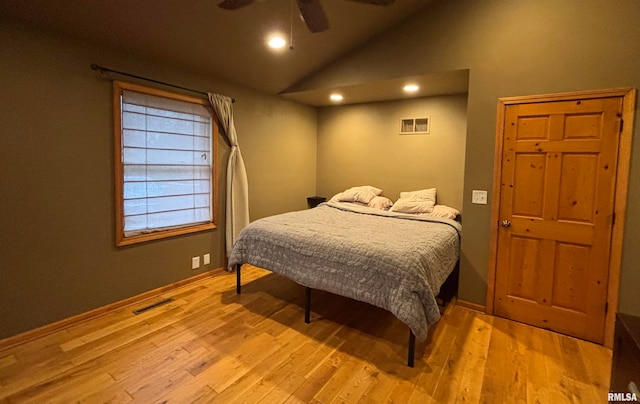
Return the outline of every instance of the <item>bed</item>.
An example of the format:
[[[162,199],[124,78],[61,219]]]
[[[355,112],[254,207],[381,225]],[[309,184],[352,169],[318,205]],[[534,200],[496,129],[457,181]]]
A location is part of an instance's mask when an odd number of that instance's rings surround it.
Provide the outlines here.
[[[389,311],[410,328],[408,365],[413,367],[415,339],[426,340],[428,327],[441,317],[436,297],[441,287],[457,265],[459,258],[461,224],[454,220],[379,210],[351,203],[327,202],[312,209],[286,213],[257,220],[243,229],[234,245],[229,260],[230,267],[235,267],[237,272],[237,294],[241,291],[241,265],[247,263],[287,277],[306,288],[305,321],[309,322],[310,293],[312,289],[318,289],[368,303]]]

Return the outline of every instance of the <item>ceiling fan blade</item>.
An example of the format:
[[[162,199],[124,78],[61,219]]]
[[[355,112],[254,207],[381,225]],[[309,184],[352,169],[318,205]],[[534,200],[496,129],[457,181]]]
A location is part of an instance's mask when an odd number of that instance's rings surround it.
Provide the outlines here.
[[[387,6],[392,4],[396,1],[394,0],[349,0],[352,1],[371,5],[382,6]]]
[[[244,7],[253,3],[253,0],[225,0],[218,3],[218,7],[228,10],[235,10]]]
[[[296,0],[301,13],[302,17],[310,31],[315,33],[324,31],[329,28],[329,22],[322,6],[319,0]]]

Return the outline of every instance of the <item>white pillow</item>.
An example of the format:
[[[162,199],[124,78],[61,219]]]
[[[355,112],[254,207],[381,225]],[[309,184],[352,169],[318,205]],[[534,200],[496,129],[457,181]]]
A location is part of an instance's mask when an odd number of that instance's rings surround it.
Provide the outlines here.
[[[328,201],[331,202],[340,202],[343,197],[344,197],[344,193],[342,192],[336,194]]]
[[[431,216],[451,219],[455,219],[460,213],[457,209],[444,205],[434,205],[432,212],[429,213],[428,216]]]
[[[408,213],[431,213],[434,208],[434,203],[431,201],[415,199],[403,198],[399,198],[393,205],[389,210],[393,212]]]
[[[368,204],[368,206],[373,208],[382,210],[386,210],[392,206],[393,206],[393,202],[389,199],[385,197],[381,196],[375,196]]]
[[[363,190],[372,192],[377,196],[381,195],[382,194],[382,190],[378,188],[371,186],[355,186],[357,187],[352,187],[346,190],[349,191],[354,191]]]
[[[331,198],[331,201],[348,202],[359,202],[364,204],[368,204],[373,198],[381,194],[383,190],[370,186],[359,186],[350,188],[338,194]]]
[[[336,202],[334,201],[343,202],[357,202],[367,204],[376,196],[373,192],[365,190],[350,191],[348,190],[335,195],[330,201]]]
[[[426,189],[416,191],[408,192],[400,192],[400,199],[410,199],[423,200],[432,201],[435,206],[436,199],[436,188],[432,188]]]

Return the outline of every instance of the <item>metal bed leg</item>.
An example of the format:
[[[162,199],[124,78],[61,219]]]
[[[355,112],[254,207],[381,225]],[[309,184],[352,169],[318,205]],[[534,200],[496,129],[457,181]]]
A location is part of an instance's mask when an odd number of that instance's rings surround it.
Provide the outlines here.
[[[414,367],[415,344],[415,336],[411,329],[410,332],[409,338],[408,357],[408,366],[412,368]]]
[[[241,264],[237,264],[236,267],[236,292],[237,294],[241,294]]]
[[[305,323],[309,324],[310,322],[310,308],[311,292],[311,288],[307,287],[305,287]]]

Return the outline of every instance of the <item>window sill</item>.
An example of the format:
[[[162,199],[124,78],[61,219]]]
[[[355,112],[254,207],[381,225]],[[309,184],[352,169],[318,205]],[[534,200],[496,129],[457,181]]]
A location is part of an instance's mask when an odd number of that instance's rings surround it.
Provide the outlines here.
[[[171,237],[216,229],[217,227],[215,223],[209,223],[200,225],[181,228],[137,235],[135,236],[125,237],[119,233],[116,243],[117,246],[124,246],[147,242],[149,241]]]

